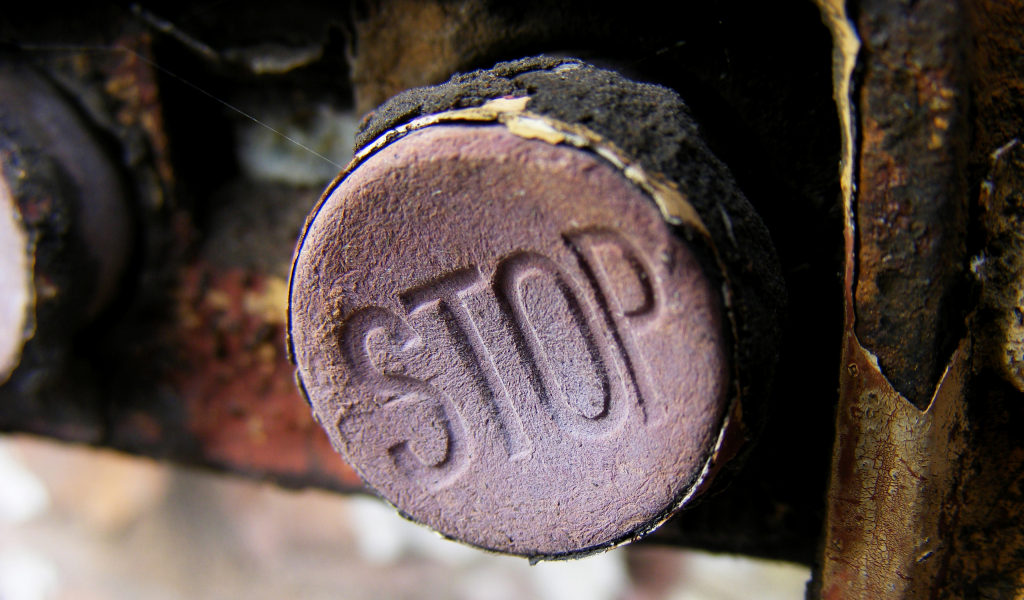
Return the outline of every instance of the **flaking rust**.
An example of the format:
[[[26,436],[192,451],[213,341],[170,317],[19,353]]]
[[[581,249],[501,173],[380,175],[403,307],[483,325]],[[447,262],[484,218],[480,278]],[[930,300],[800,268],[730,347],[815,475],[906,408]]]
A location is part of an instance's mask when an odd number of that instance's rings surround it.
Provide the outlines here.
[[[314,421],[293,382],[292,371],[283,351],[287,287],[282,277],[240,268],[219,268],[204,260],[184,267],[177,295],[176,322],[167,339],[174,351],[174,370],[167,378],[183,404],[182,427],[195,439],[200,462],[290,485],[316,484],[328,489],[351,491],[361,489],[361,482],[349,466],[339,460],[322,430]],[[121,443],[145,448],[167,443],[176,433],[158,421],[165,415],[152,416],[143,410],[119,414],[115,427]]]
[[[972,260],[972,269],[980,284],[980,303],[968,322],[975,341],[974,371],[968,403],[970,428],[956,504],[943,511],[950,516],[943,543],[949,548],[944,576],[934,587],[934,598],[1019,598],[1024,588],[1024,536],[1022,514],[1024,510],[1024,408],[1021,373],[1022,329],[1019,315],[1024,306],[1024,248],[1021,224],[1024,175],[1024,152],[1016,138],[990,154],[991,169],[980,189],[980,220],[985,236],[984,250]]]
[[[1024,168],[1020,143],[1024,125],[1024,67],[1020,32],[1024,26],[1024,4],[1018,0],[995,2],[980,0],[969,5],[975,43],[972,55],[973,95],[977,116],[970,170],[980,181],[979,217],[984,243],[971,265],[981,285],[981,304],[968,323],[978,347],[970,408],[971,428],[974,433],[966,456],[959,513],[950,534],[952,550],[939,598],[1020,598],[1024,587],[1024,441],[1024,396],[1013,360],[1017,352],[1021,284],[1020,267],[1024,262],[1024,249],[1021,245],[1021,194],[1024,187]]]
[[[860,95],[864,145],[855,149],[853,127],[846,128],[845,161],[861,160],[858,185],[844,185],[846,226],[845,331],[835,445],[821,561],[813,592],[823,598],[941,598],[1018,597],[1021,589],[1020,540],[1020,410],[1012,389],[992,374],[1013,383],[1014,309],[1020,304],[1017,292],[1019,160],[1016,141],[1003,139],[995,150],[990,145],[1020,126],[1012,90],[1020,86],[1020,69],[1015,67],[1019,11],[982,2],[966,4],[937,2],[914,6],[935,31],[930,33],[877,5],[868,5],[860,14],[863,35],[871,36],[866,89]],[[937,308],[957,287],[967,221],[960,197],[981,162],[991,170],[980,186],[980,225],[987,239],[971,266],[982,285],[981,299],[932,394],[926,396],[928,363],[942,357],[940,345],[923,338],[959,333],[952,315]],[[841,2],[821,1],[824,18],[836,34],[836,95],[843,122],[853,124],[848,92],[858,48]],[[901,285],[877,286],[884,270],[898,270],[913,303],[895,310],[891,302]],[[983,41],[971,64],[965,63],[954,31],[971,30]],[[969,83],[980,100],[975,123],[956,126]],[[875,105],[892,85],[897,99],[912,83],[916,100],[880,112]],[[893,334],[929,321],[916,342],[895,342]],[[917,227],[917,245],[899,250],[899,240]],[[901,62],[884,62],[901,43],[909,49]],[[979,128],[972,155],[968,155],[964,132]],[[909,188],[937,201],[928,206],[905,194]],[[860,342],[863,330],[880,350],[878,358]],[[934,287],[915,293],[913,279]],[[933,48],[922,40],[930,34],[938,41]],[[889,343],[876,335],[888,326]],[[953,57],[946,62],[935,59],[943,52]]]
[[[967,446],[964,392],[971,373],[971,346],[966,340],[956,352],[929,406],[923,412],[896,392],[881,373],[876,359],[859,344],[854,335],[848,335],[844,352],[844,364],[840,378],[840,401],[837,411],[837,437],[828,500],[820,597],[829,600],[853,598],[928,598],[939,583],[949,547],[948,528],[955,505],[962,456]]]
[[[845,336],[837,413],[837,428],[820,568],[813,587],[820,597],[831,600],[861,598],[908,598],[929,597],[939,584],[949,546],[946,536],[950,511],[955,503],[961,458],[965,448],[966,408],[964,390],[971,371],[971,346],[968,339],[961,342],[929,403],[921,409],[897,392],[883,373],[876,357],[862,346],[855,331],[858,297],[854,296],[857,255],[853,176],[849,168],[856,153],[849,87],[859,45],[841,2],[819,2],[836,43],[835,94],[844,128],[844,186],[846,267],[845,272]]]
[[[957,0],[925,0],[907,8],[893,2],[864,2],[858,12],[857,25],[863,44],[861,59],[864,77],[856,92],[859,132],[855,234],[857,243],[854,288],[855,331],[862,344],[878,357],[882,371],[899,393],[924,410],[964,330],[966,245],[968,217],[967,159],[971,129],[967,116],[969,77],[964,39],[968,36],[964,3]]]

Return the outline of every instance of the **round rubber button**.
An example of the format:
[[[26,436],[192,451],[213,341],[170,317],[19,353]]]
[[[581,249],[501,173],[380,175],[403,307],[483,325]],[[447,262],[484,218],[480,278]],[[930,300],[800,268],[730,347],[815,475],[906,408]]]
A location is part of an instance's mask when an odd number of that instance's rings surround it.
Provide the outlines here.
[[[666,224],[654,202],[612,165],[589,151],[518,137],[501,125],[434,125],[411,133],[380,148],[333,187],[312,220],[295,259],[291,297],[291,337],[300,379],[317,415],[335,444],[369,484],[408,517],[449,537],[491,550],[527,556],[560,556],[591,551],[626,540],[666,518],[696,485],[712,454],[730,402],[728,352],[720,294],[687,244]]]

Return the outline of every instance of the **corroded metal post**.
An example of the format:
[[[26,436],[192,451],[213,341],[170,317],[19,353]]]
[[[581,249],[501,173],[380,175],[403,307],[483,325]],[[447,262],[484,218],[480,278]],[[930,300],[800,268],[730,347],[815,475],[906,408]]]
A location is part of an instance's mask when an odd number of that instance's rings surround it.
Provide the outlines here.
[[[0,245],[0,385],[6,382],[21,364],[23,381],[38,376],[32,372],[56,368],[74,333],[97,315],[115,295],[130,254],[132,227],[122,177],[93,133],[53,86],[30,67],[0,59]]]
[[[1015,135],[1021,130],[1020,68],[1017,33],[1024,14],[1018,6],[996,6],[983,2],[863,3],[854,22],[848,21],[842,2],[819,2],[836,40],[836,100],[846,127],[845,177],[846,311],[836,436],[821,563],[814,590],[824,598],[876,598],[1017,597],[1021,591],[1020,523],[1006,514],[1020,509],[1020,461],[1014,458],[1024,443],[1019,433],[1022,418],[1013,363],[1015,310],[1020,310],[1020,243],[1016,232],[1021,208],[1013,187],[1022,179]],[[855,59],[863,62],[864,79],[857,95],[849,97]],[[969,293],[971,271],[980,294]]]

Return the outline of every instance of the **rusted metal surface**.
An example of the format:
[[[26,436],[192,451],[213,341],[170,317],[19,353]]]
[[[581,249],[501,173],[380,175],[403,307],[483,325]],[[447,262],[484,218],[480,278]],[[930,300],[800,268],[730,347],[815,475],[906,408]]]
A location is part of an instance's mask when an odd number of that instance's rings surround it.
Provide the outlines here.
[[[862,10],[857,24],[867,45],[865,89],[853,102],[862,106],[862,146],[848,146],[861,163],[856,195],[852,184],[846,188],[846,331],[835,446],[820,570],[814,592],[824,598],[955,598],[1018,597],[1021,591],[1020,528],[1016,525],[1020,508],[1020,393],[1006,383],[1014,381],[1004,358],[1011,358],[1015,306],[1021,302],[1016,287],[1020,171],[1013,136],[1020,126],[1020,98],[1012,92],[1020,86],[1019,45],[1020,9],[982,2],[918,3],[907,9],[894,4]],[[922,395],[932,385],[909,367],[909,361],[947,360],[926,347],[910,349],[874,336],[873,347],[859,338],[889,327],[891,340],[908,328],[920,328],[928,314],[934,330],[960,341],[931,395],[914,397],[913,376]],[[957,281],[967,247],[967,231],[976,225],[982,228],[970,266],[981,284],[978,307]],[[848,121],[854,115],[842,97],[844,84],[851,80],[857,44],[844,44],[837,35],[837,90],[841,112]],[[905,309],[896,312],[877,276],[890,266],[899,267],[902,281]],[[896,252],[906,227],[882,234],[880,224],[903,221],[923,232],[916,243]],[[870,119],[885,89],[900,103],[881,112],[895,130]],[[846,21],[840,2],[821,2],[838,32]],[[871,92],[871,69],[890,73],[877,93]],[[958,197],[971,198],[978,193],[979,210],[968,212]],[[977,102],[968,122],[963,106],[972,91]],[[973,309],[963,330],[956,323],[967,307]],[[952,310],[940,307],[943,295],[956,299]],[[920,337],[906,337],[906,345],[920,344],[929,334]],[[914,292],[913,279],[934,289]],[[977,49],[968,55],[967,43],[978,39]],[[905,91],[917,88],[917,105]],[[886,352],[900,359],[886,364]]]
[[[862,115],[863,145],[853,145],[853,103],[846,99],[859,46],[841,3],[821,2],[824,18],[831,23],[836,42],[835,85],[840,117],[847,123],[844,165],[851,165],[856,155],[862,164],[856,180],[849,169],[844,178],[845,246],[845,330],[835,445],[820,566],[813,585],[814,595],[830,599],[879,597],[928,598],[941,586],[950,554],[949,531],[956,514],[963,456],[969,443],[966,393],[972,371],[972,344],[970,338],[962,340],[932,394],[929,379],[918,377],[918,393],[930,392],[923,398],[916,398],[904,387],[912,370],[895,371],[883,361],[887,351],[903,358],[906,351],[875,343],[870,349],[861,344],[862,320],[868,320],[864,329],[870,337],[885,317],[894,318],[895,297],[885,298],[898,288],[882,289],[877,285],[878,275],[891,266],[907,285],[932,273],[938,258],[946,258],[939,243],[962,245],[964,223],[948,223],[944,214],[934,218],[945,228],[934,232],[937,242],[896,250],[899,240],[912,232],[899,229],[920,222],[919,198],[893,193],[909,183],[912,190],[946,190],[963,179],[962,164],[950,164],[945,131],[934,119],[909,130],[918,134],[887,140],[872,117],[870,82],[857,100],[867,106]],[[911,43],[909,57],[933,48],[902,38],[917,30],[902,20],[882,19],[869,8],[860,18],[874,36],[868,53],[869,69],[885,66],[883,49]],[[883,326],[898,331],[919,326],[927,316],[936,328],[936,312],[911,308]],[[945,100],[920,107],[928,113],[953,109],[951,101],[961,88],[940,92],[928,86],[923,89]],[[917,173],[914,179],[901,181],[902,173],[936,161],[947,168]],[[902,115],[890,107],[878,114],[905,120],[915,116],[914,110]],[[933,157],[920,147],[921,134],[938,132],[928,148]],[[880,225],[889,219],[898,227],[883,234]],[[889,63],[897,80],[905,67]],[[891,156],[890,151],[910,162],[905,167]],[[932,198],[929,208],[938,210],[942,203]],[[884,180],[878,173],[897,174]],[[926,11],[930,7],[920,2],[916,7]],[[911,221],[895,219],[901,213]],[[881,348],[882,357],[870,353]],[[937,355],[925,353],[929,361]]]
[[[898,392],[924,410],[963,330],[968,206],[968,186],[965,172],[970,136],[967,114],[969,87],[965,4],[957,0],[929,0],[906,6],[898,1],[862,2],[856,23],[863,45],[863,79],[858,96],[860,149],[856,211],[857,253],[855,295],[856,333],[862,344],[876,356],[883,372]]]
[[[359,46],[353,57],[352,77],[356,93],[355,103],[358,111],[363,114],[370,112],[391,97],[410,88],[440,83],[464,66],[471,52],[470,47],[486,44],[488,39],[494,39],[495,18],[489,18],[481,3],[462,2],[460,7],[446,6],[441,3],[400,0],[369,4],[355,24]]]
[[[942,581],[950,547],[948,536],[950,522],[955,514],[958,478],[966,441],[966,409],[963,397],[971,368],[971,347],[967,344],[960,346],[927,411],[921,411],[899,395],[878,371],[872,357],[850,336],[844,356],[847,362],[841,380],[842,401],[839,407],[837,449],[833,461],[833,477],[828,500],[828,520],[823,541],[824,555],[821,577],[821,598],[829,599],[889,597],[894,598],[929,597]]]
[[[124,50],[106,53],[105,60],[90,66],[102,75],[103,90],[113,102],[113,106],[107,109],[113,118],[112,126],[134,155],[129,160],[144,162],[153,169],[166,192],[172,192],[175,179],[159,93],[156,74],[152,62],[152,39],[148,32],[131,32],[115,40],[114,47]],[[79,64],[74,67],[82,71],[83,65]]]
[[[820,576],[821,598],[831,600],[851,598],[927,598],[941,585],[950,550],[949,535],[951,521],[955,519],[961,463],[967,444],[967,417],[964,396],[971,372],[972,349],[968,340],[957,350],[929,405],[923,412],[900,395],[880,372],[876,361],[850,333],[845,346],[837,421],[837,436],[827,508],[828,516],[822,544],[823,558]]]
[[[1,98],[9,142],[21,145],[25,150],[54,161],[53,171],[44,175],[55,180],[48,191],[65,197],[38,199],[38,203],[68,204],[67,233],[80,239],[96,264],[94,272],[84,276],[95,279],[91,295],[83,310],[82,321],[94,317],[113,296],[131,249],[132,226],[125,192],[118,172],[104,149],[75,111],[43,77],[26,67],[19,68],[7,63],[5,67]],[[34,176],[33,169],[45,170],[45,166],[31,163],[31,159],[7,167],[7,172],[16,176],[8,183],[13,187]],[[35,215],[29,215],[29,219],[40,219]]]
[[[197,443],[202,462],[237,472],[272,478],[283,482],[345,490],[362,487],[356,474],[339,458],[295,387],[293,370],[284,353],[284,326],[288,288],[282,277],[238,268],[224,270],[203,261],[185,266],[177,293],[177,318],[168,333],[176,355],[168,374],[172,387],[184,405],[184,427]],[[122,435],[135,437],[135,443],[158,444],[162,435],[160,416],[135,411],[118,419]]]
[[[1024,129],[1024,42],[1019,34],[1024,26],[1024,2],[993,2],[981,0],[970,3],[970,14],[975,43],[972,61],[974,104],[976,113],[974,141],[969,171],[972,180],[979,179],[978,218],[983,239],[971,266],[981,286],[980,303],[969,324],[978,348],[969,414],[973,432],[965,462],[959,513],[950,534],[952,550],[942,588],[934,595],[939,598],[965,598],[1020,597],[1024,586],[1024,520],[1020,519],[1024,498],[1024,394],[1021,389],[1019,364],[1024,282],[1020,273],[1024,262],[1024,246],[1021,241],[1024,198],[1024,155],[1020,143]]]
[[[971,4],[970,16],[978,47],[972,56],[972,87],[976,109],[975,133],[969,172],[973,178],[981,179],[978,204],[981,234],[984,238],[983,248],[972,261],[971,268],[982,285],[980,307],[972,321],[972,328],[979,336],[982,346],[981,352],[987,363],[1020,391],[1024,393],[1024,201],[1021,196],[1024,183],[1021,144],[1024,140],[1024,42],[1019,34],[1024,24],[1024,2],[994,2],[978,1]]]
[[[168,292],[171,302],[150,326],[152,338],[147,344],[133,339],[140,361],[156,361],[135,377],[124,375],[128,384],[111,404],[107,444],[117,448],[265,479],[291,487],[313,486],[344,492],[363,491],[363,484],[353,470],[338,456],[295,385],[293,370],[284,352],[288,264],[296,236],[317,190],[237,180],[219,192],[220,209],[211,215],[203,235],[185,218],[176,222],[175,231],[180,240],[189,241],[194,253],[178,254]]]
[[[971,430],[957,502],[958,508],[947,535],[951,549],[943,579],[934,598],[1019,597],[1024,589],[1024,524],[1021,517],[1024,500],[1024,406],[1020,373],[1022,331],[1020,315],[1024,307],[1024,245],[1021,240],[1024,205],[1024,151],[1015,139],[991,155],[991,170],[980,188],[981,220],[986,239],[984,251],[972,261],[972,267],[981,284],[981,301],[971,321],[971,332],[976,339],[975,374],[969,408]]]

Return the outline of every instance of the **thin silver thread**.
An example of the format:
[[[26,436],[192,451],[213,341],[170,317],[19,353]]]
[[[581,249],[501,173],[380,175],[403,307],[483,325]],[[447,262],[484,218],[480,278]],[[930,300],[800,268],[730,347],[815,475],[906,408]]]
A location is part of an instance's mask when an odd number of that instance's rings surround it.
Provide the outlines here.
[[[132,49],[121,46],[87,46],[65,45],[45,45],[23,44],[18,46],[21,50],[34,51],[99,52],[115,52],[119,51],[129,53],[153,67],[241,115],[249,119],[279,136],[334,166],[340,170],[344,167],[336,163],[299,142],[212,94],[152,61]]]

